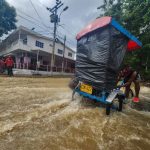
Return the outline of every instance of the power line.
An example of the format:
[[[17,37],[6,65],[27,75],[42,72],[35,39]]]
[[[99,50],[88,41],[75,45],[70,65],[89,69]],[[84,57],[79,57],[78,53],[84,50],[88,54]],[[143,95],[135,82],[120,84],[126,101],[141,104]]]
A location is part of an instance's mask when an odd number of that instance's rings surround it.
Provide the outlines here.
[[[27,16],[38,22],[40,21],[35,18],[25,13],[19,9],[17,9],[17,11],[25,15],[26,16]]]
[[[63,28],[65,27],[59,26],[66,31],[74,38],[75,38],[75,35],[67,29]]]
[[[76,46],[76,43],[73,41],[69,41],[67,40],[66,42],[68,47],[69,45],[72,46]],[[63,42],[61,41],[64,41],[64,37],[59,37],[61,36],[57,35],[58,38],[63,45]]]
[[[53,32],[51,33],[50,31],[46,30],[40,30],[36,32],[44,32],[47,33],[45,32],[53,34]]]
[[[67,44],[68,43],[72,45],[75,45],[75,42],[72,42],[67,40]]]
[[[63,38],[58,35],[57,36],[58,38],[62,40],[65,39]]]
[[[38,20],[31,16],[17,9],[17,11],[23,15],[25,15],[25,16],[30,18],[34,20],[35,22],[39,23],[39,20]],[[54,28],[50,27],[46,27],[48,28],[46,29],[51,29],[52,30]],[[47,28],[44,26],[42,27],[44,27]],[[42,25],[42,24],[41,23],[41,25]]]
[[[46,25],[42,22],[42,19],[36,9],[32,1],[33,0],[29,0],[36,13],[40,20],[42,24],[46,27],[48,26]]]
[[[63,33],[57,31],[57,36],[58,36],[60,37],[59,38],[63,39],[64,35]],[[72,43],[76,42],[74,41],[70,39],[69,39]],[[58,35],[62,35],[60,36]]]
[[[69,26],[65,24],[63,25],[59,25],[60,27],[68,32],[73,35],[74,38],[76,35],[76,33],[73,34],[72,31],[73,31],[70,26]],[[69,32],[69,27],[71,30]],[[67,29],[64,27],[67,26]]]
[[[41,20],[42,19],[39,20],[35,18],[24,12],[18,8],[15,9],[22,14],[23,14],[27,17],[31,18],[35,21],[39,23],[40,23],[40,21],[42,24],[40,25],[43,25],[43,22],[42,23]],[[54,29],[51,27],[49,27],[44,24],[44,27],[50,29]],[[15,2],[15,1],[14,0],[14,2]],[[25,17],[24,16],[24,18],[25,18]],[[27,20],[27,19],[26,18],[26,20]],[[28,20],[29,20],[29,19],[28,18]],[[33,22],[33,21],[32,20],[32,22]]]
[[[73,31],[75,30],[70,26],[66,24],[65,25],[70,31],[74,33],[75,36],[77,33]]]
[[[66,42],[69,47],[69,45],[72,46],[76,46],[76,42],[71,40],[67,40]],[[57,34],[58,39],[63,43],[61,40],[65,41],[64,40],[64,37],[62,37],[58,35]]]
[[[44,35],[46,31],[46,35],[48,31],[48,34],[52,34],[51,35],[54,33],[50,33],[48,30],[48,29],[44,29],[45,27],[43,25],[44,28],[41,28],[43,27],[37,24],[38,22],[39,24],[39,21],[35,19],[34,18],[35,21],[34,23],[34,21],[27,19],[29,18],[25,18],[24,16],[18,14],[19,17],[26,20],[27,21],[35,25],[35,23],[36,21],[37,22],[36,25],[44,30],[40,31],[36,31],[39,33],[42,32]],[[27,16],[31,18],[33,17],[26,15]],[[53,29],[49,28],[51,30]]]
[[[41,0],[36,0],[45,8],[46,8],[48,7],[39,1]]]
[[[24,16],[18,14],[17,16],[27,21],[32,24],[34,24],[34,25],[39,27],[43,29],[44,31],[45,29],[41,26],[39,25],[35,22],[29,19],[24,17]]]

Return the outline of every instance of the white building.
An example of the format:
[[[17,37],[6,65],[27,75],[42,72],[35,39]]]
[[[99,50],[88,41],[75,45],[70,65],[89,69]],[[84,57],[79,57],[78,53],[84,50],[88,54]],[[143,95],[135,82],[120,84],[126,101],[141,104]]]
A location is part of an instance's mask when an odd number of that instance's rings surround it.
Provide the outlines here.
[[[15,68],[20,69],[25,69],[36,70],[37,68],[42,71],[50,71],[50,67],[52,50],[53,40],[34,31],[26,28],[27,27],[20,26],[19,28],[12,33],[4,40],[0,46],[0,56],[4,56],[11,55],[13,56],[15,63]],[[70,48],[66,46],[65,50],[64,59],[64,67],[66,72],[73,72],[75,64],[75,51]],[[58,40],[57,42],[56,40],[55,57],[55,66],[52,71],[57,71],[57,72],[61,71],[62,65],[63,55],[64,49],[64,45]]]

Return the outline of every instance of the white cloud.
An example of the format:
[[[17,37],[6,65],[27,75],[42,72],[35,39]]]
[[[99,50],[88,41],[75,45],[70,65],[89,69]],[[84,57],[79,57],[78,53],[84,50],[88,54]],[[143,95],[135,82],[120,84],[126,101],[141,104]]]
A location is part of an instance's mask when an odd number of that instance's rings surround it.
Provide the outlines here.
[[[60,23],[63,27],[64,28],[60,27],[58,28],[58,32],[59,36],[67,35],[67,44],[72,47],[76,48],[76,42],[75,37],[78,32],[86,25],[93,20],[98,16],[100,12],[97,9],[98,6],[102,4],[102,0],[61,0],[64,2],[64,6],[60,9],[58,13],[66,6],[70,6],[68,10],[62,14]],[[53,33],[53,29],[48,29],[43,26],[43,23],[44,25],[53,27],[53,24],[50,23],[50,19],[49,17],[50,13],[46,10],[45,6],[50,7],[52,8],[55,4],[55,0],[32,0],[33,3],[41,18],[39,18],[31,4],[29,0],[7,0],[7,2],[15,7],[17,11],[18,17],[17,16],[18,21],[17,26],[21,25],[25,26],[29,28],[35,27],[36,31],[40,31],[41,33],[46,35],[49,32]],[[24,19],[25,18],[29,20],[32,20],[33,22],[28,21]],[[21,18],[20,16],[25,17]],[[40,21],[35,21],[35,20],[39,20]]]

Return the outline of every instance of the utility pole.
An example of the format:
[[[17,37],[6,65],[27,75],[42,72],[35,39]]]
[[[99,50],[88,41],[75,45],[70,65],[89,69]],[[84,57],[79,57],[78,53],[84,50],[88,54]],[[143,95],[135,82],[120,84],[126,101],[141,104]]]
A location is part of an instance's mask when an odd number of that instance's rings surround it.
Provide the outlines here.
[[[51,66],[50,69],[51,67],[51,72],[53,72],[53,68],[55,63],[54,64],[54,59],[55,45],[56,36],[57,24],[59,21],[59,19],[57,13],[58,9],[62,6],[63,6],[63,3],[61,1],[57,0],[56,1],[56,5],[51,9],[52,8],[47,8],[47,10],[51,11],[49,12],[53,14],[50,15],[51,21],[51,23],[54,23],[54,27],[53,40],[53,45],[51,57]]]
[[[53,40],[53,45],[51,59],[51,72],[53,72],[53,67],[55,66],[54,57],[55,53],[55,49],[56,35],[57,25],[57,21],[54,22],[54,27]],[[57,8],[54,13],[55,16],[57,16]]]
[[[51,68],[50,66],[52,74],[53,72],[53,68],[55,64],[55,58],[54,60],[55,56],[54,58],[55,53],[54,55],[55,51],[56,37],[57,25],[60,21],[60,15],[58,18],[58,14],[56,13],[58,13],[58,9],[63,6],[63,4],[60,0],[56,0],[56,5],[52,8],[47,8],[48,11],[50,11],[51,15],[50,14],[51,23],[54,23],[54,29],[53,33],[54,31],[53,36],[53,45],[51,59]],[[66,6],[61,13],[64,11],[66,11],[68,8],[68,6]]]
[[[64,37],[64,45],[63,52],[62,65],[62,72],[64,72],[64,66],[65,54],[66,42],[66,34]]]

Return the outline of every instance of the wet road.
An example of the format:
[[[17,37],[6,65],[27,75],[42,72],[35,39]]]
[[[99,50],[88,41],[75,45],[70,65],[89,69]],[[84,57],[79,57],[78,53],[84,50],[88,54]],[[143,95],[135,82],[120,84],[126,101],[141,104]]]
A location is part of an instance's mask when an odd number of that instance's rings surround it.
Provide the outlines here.
[[[117,150],[150,150],[150,112],[140,111],[128,107],[121,113],[113,111],[108,118],[105,114],[105,109],[94,106],[89,103],[81,102],[80,98],[77,96],[75,101],[71,101],[71,92],[67,86],[70,79],[30,78],[2,78],[1,76],[0,81],[0,150],[108,150],[112,149]],[[142,101],[150,97],[150,88],[142,88],[141,97]]]

